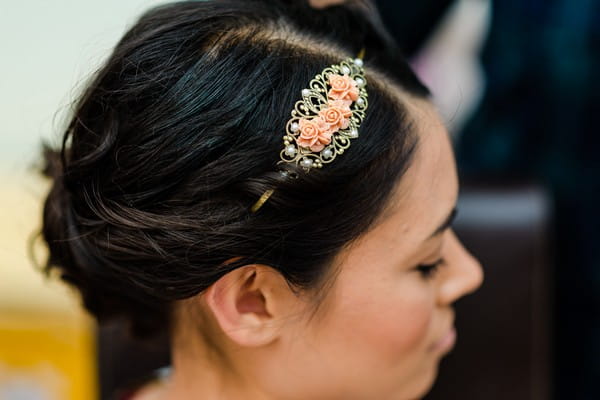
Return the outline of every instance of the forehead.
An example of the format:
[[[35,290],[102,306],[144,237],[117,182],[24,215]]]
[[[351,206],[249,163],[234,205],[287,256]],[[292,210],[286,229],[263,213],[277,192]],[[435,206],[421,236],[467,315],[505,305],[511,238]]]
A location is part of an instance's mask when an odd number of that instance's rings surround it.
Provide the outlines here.
[[[407,104],[408,112],[416,130],[418,141],[413,160],[390,199],[385,218],[404,232],[411,232],[410,237],[422,241],[442,222],[455,205],[458,192],[458,181],[453,151],[448,133],[436,110],[428,101],[411,99]]]

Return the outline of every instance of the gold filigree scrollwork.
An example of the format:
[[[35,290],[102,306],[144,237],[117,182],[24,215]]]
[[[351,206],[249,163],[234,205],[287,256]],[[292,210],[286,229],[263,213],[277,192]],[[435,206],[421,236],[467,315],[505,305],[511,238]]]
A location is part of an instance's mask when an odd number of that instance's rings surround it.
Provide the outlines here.
[[[366,89],[367,82],[364,74],[362,58],[355,59],[349,58],[340,63],[326,68],[309,82],[308,87],[302,90],[302,98],[296,102],[286,126],[286,131],[283,137],[284,147],[280,154],[281,161],[278,163],[294,163],[307,171],[313,168],[322,168],[324,164],[330,163],[339,155],[349,148],[352,140],[358,137],[359,128],[365,116],[365,112],[368,106],[368,95]],[[321,111],[330,107],[329,101],[332,100],[328,95],[331,88],[330,81],[330,74],[338,75],[351,84],[352,95],[353,99],[348,107],[351,114],[341,121],[345,127],[335,129],[328,125],[324,125],[324,120],[318,120],[321,124],[320,141],[312,145],[306,145],[306,137],[301,138],[302,132],[301,126],[303,122],[317,119]],[[343,97],[341,101],[349,102],[348,97]],[[299,138],[303,144],[299,143]]]

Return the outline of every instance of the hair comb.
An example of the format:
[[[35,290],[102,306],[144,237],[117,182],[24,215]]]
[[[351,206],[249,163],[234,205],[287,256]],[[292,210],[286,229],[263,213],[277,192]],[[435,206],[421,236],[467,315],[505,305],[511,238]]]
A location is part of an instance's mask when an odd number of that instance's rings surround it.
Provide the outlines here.
[[[286,126],[286,132],[283,138],[283,149],[280,153],[279,165],[283,163],[294,163],[307,172],[314,168],[321,168],[341,155],[359,135],[359,129],[368,106],[367,81],[364,75],[363,62],[364,50],[363,48],[355,59],[349,58],[328,67],[315,76],[301,92],[301,99],[296,102]],[[255,213],[275,190],[271,189],[266,191],[250,210]]]
[[[330,163],[340,154],[350,146],[351,140],[359,137],[359,127],[363,120],[368,104],[366,86],[367,81],[364,75],[362,58],[353,59],[349,58],[340,63],[326,68],[312,79],[307,87],[301,91],[302,99],[296,102],[286,126],[286,133],[283,138],[284,148],[280,154],[281,159],[278,163],[290,162],[295,163],[307,171],[313,168],[322,168],[324,164]]]

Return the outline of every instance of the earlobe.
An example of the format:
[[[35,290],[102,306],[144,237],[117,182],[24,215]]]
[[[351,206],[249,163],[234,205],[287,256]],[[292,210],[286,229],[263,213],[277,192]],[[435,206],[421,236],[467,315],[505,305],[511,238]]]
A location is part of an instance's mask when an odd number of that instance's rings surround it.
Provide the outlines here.
[[[274,323],[275,317],[269,309],[277,300],[271,295],[273,282],[269,274],[268,267],[257,265],[248,265],[229,272],[208,288],[204,294],[206,302],[224,333],[233,341],[242,346],[259,346],[267,344],[274,340],[278,334]]]

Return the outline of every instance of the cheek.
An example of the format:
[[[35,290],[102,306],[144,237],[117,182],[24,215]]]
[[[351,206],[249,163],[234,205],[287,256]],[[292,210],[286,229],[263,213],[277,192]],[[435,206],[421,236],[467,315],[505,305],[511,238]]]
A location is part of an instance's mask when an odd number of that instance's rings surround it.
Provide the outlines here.
[[[433,310],[430,302],[426,295],[420,294],[399,293],[383,297],[373,303],[374,307],[365,309],[362,327],[359,332],[363,339],[367,339],[371,345],[371,349],[382,355],[382,357],[392,363],[407,359],[410,353],[418,353],[422,351],[424,342],[428,337],[428,333]]]
[[[430,339],[430,332],[434,308],[434,302],[429,288],[408,278],[404,284],[387,281],[359,291],[350,291],[343,294],[336,308],[335,316],[332,321],[336,326],[331,327],[337,332],[344,332],[344,348],[349,349],[364,349],[364,353],[358,355],[368,364],[374,366],[408,364],[422,360]]]

